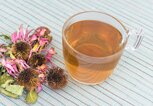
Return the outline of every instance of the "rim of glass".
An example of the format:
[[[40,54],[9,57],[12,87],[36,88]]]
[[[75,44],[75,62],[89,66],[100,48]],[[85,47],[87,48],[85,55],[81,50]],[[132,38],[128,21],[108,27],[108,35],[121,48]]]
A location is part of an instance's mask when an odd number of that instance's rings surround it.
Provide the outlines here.
[[[99,57],[89,56],[80,52],[76,50],[70,45],[65,36],[64,31],[66,30],[64,30],[66,26],[67,23],[76,16],[84,13],[93,13],[91,12],[97,13],[104,14],[111,17],[115,20],[122,26],[126,33],[126,37],[124,43],[123,41],[122,45],[127,42],[128,35],[128,31],[126,27],[122,24],[122,22],[118,20],[118,19],[111,15],[107,13],[99,11],[82,11],[84,12],[80,12],[73,15],[68,18],[64,24],[62,28],[62,36],[67,45],[75,52],[80,55],[84,56],[88,58],[99,59],[103,59],[112,57],[118,54],[119,53],[121,52],[119,51],[111,55],[103,57]]]

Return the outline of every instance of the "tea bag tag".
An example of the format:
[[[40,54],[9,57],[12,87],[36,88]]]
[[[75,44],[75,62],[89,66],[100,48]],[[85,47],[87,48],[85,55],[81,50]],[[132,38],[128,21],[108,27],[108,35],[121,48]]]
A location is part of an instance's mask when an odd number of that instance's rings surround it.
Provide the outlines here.
[[[134,51],[139,48],[142,42],[144,37],[143,30],[142,28],[136,28],[138,29],[134,29],[128,30],[128,41],[125,49],[129,51]]]

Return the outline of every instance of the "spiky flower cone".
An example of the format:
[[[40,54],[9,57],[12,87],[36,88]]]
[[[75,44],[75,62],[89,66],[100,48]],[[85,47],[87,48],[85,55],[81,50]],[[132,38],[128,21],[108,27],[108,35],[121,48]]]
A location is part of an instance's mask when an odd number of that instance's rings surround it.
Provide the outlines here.
[[[65,74],[64,73],[63,69],[62,69],[58,67],[57,68],[51,69],[50,68],[47,76],[47,80],[49,87],[55,89],[59,89],[65,87],[67,83],[67,75]]]
[[[18,42],[12,45],[12,49],[11,50],[13,55],[17,58],[24,59],[22,60],[27,60],[28,58],[30,53],[31,47],[28,43],[21,41],[19,42]]]
[[[44,55],[36,53],[37,54],[32,54],[32,55],[28,61],[28,64],[33,67],[41,66],[42,65],[46,63],[46,59],[45,59]]]
[[[28,90],[30,91],[36,89],[39,83],[39,80],[37,71],[33,69],[29,68],[25,70],[20,73],[17,79],[17,83],[22,86],[23,86]]]

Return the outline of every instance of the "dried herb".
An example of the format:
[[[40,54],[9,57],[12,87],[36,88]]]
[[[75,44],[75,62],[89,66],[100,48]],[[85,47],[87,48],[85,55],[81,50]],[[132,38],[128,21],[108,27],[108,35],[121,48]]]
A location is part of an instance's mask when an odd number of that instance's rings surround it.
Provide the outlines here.
[[[52,47],[48,50],[46,49],[49,44],[52,40],[51,32],[48,28],[43,26],[39,27],[35,30],[29,30],[28,27],[25,30],[22,25],[19,27],[19,31],[15,31],[10,37],[7,35],[3,34],[0,38],[6,39],[4,40],[6,44],[0,44],[0,60],[1,58],[0,67],[0,93],[1,93],[10,97],[15,98],[19,98],[25,90],[27,95],[25,99],[26,102],[31,104],[36,102],[38,97],[38,93],[42,90],[42,84],[46,83],[47,82],[50,87],[51,88],[55,89],[59,89],[65,87],[67,83],[67,76],[64,72],[64,70],[58,67],[56,67],[52,61],[52,58],[56,53],[55,49]],[[54,67],[51,70],[50,67]]]
[[[59,89],[65,87],[67,83],[67,76],[64,72],[64,70],[58,67],[52,69],[51,70],[50,68],[47,76],[47,81],[49,86],[54,89]]]
[[[46,64],[46,60],[43,54],[42,54],[34,53],[36,54],[32,54],[32,55],[28,61],[29,65],[33,67],[42,66],[40,65]]]
[[[29,68],[25,70],[20,73],[17,79],[17,83],[22,86],[23,86],[28,90],[30,91],[36,89],[39,82],[38,76],[38,72],[37,74],[36,70]]]
[[[24,86],[16,85],[14,84],[15,80],[9,75],[6,73],[4,73],[4,74],[0,76],[0,93],[1,93],[14,98],[17,98],[22,95],[23,90]]]
[[[30,54],[31,48],[31,47],[28,43],[20,41],[21,42],[18,42],[12,45],[12,50],[11,50],[13,55],[17,58],[24,59],[22,60],[27,60]]]

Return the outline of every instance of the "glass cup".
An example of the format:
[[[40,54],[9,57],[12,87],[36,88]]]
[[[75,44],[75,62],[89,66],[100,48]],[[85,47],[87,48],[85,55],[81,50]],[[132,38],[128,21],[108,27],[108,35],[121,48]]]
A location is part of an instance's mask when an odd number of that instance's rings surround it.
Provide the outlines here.
[[[63,52],[66,69],[67,69],[69,74],[72,78],[78,82],[85,84],[92,85],[99,84],[111,75],[119,60],[124,50],[130,35],[130,42],[128,42],[128,44],[127,48],[131,51],[136,50],[134,49],[138,48],[141,43],[142,39],[142,30],[130,30],[130,31],[127,29],[125,27],[119,20],[112,16],[106,13],[94,11],[85,11],[87,12],[82,12],[74,15],[68,19],[65,23],[63,27],[62,33],[63,37],[62,35]],[[91,56],[83,53],[75,49],[69,40],[69,37],[71,37],[71,36],[67,36],[66,32],[71,25],[75,23],[84,20],[91,20],[103,22],[113,26],[114,27],[121,33],[122,37],[122,39],[120,45],[120,50],[111,55],[105,56],[106,57],[101,57]],[[83,37],[78,40],[87,39]],[[80,29],[75,29],[76,31],[81,29],[81,26]],[[77,35],[73,38],[77,38],[78,37]],[[85,47],[88,48],[88,46]]]

